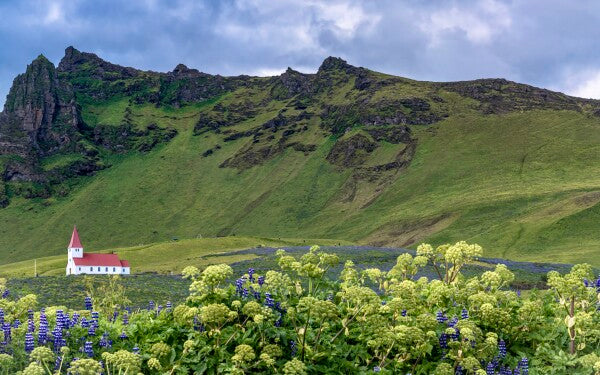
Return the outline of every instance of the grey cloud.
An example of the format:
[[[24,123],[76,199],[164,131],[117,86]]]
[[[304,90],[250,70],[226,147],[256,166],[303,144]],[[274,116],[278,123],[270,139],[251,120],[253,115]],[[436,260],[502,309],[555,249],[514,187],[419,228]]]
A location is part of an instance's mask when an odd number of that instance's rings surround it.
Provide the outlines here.
[[[495,77],[502,77],[539,86],[579,93],[584,84],[595,93],[592,77],[582,73],[597,74],[600,83],[600,51],[596,46],[600,36],[600,3],[590,0],[567,2],[560,0],[507,1],[503,0],[426,1],[406,0],[357,1],[353,0],[307,1],[296,0],[276,1],[265,0],[189,1],[150,0],[126,2],[111,0],[88,1],[80,0],[7,0],[0,3],[0,12],[3,16],[0,26],[0,102],[4,100],[14,76],[24,71],[26,65],[41,52],[57,64],[68,44],[95,53],[112,62],[151,70],[168,71],[181,62],[204,71],[229,75],[280,71],[288,66],[314,71],[327,55],[341,56],[353,64],[416,79],[443,81]]]

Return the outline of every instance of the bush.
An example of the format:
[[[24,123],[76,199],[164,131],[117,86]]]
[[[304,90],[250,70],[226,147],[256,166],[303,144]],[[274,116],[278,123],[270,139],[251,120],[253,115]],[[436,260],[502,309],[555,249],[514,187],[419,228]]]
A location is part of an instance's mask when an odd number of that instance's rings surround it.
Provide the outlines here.
[[[338,257],[314,247],[300,257],[294,257],[282,250],[277,252],[279,268],[260,276],[252,269],[231,283],[227,283],[233,271],[226,265],[210,266],[201,272],[193,267],[186,268],[186,276],[193,280],[187,302],[178,306],[149,304],[148,308],[134,311],[121,307],[126,303],[117,301],[123,294],[115,279],[87,305],[93,310],[68,311],[60,307],[48,307],[34,313],[37,301],[34,295],[14,301],[0,299],[2,334],[0,369],[6,373],[97,373],[102,365],[105,373],[134,374],[245,373],[316,374],[322,373],[445,374],[600,374],[600,279],[593,280],[589,265],[577,265],[565,276],[552,271],[548,278],[552,290],[532,291],[526,297],[507,289],[514,276],[503,264],[479,276],[465,278],[459,270],[482,253],[480,246],[460,242],[435,248],[428,245],[420,246],[416,256],[403,253],[389,273],[373,268],[358,270],[350,260],[346,263],[337,280],[327,279],[327,271],[339,262]],[[437,279],[416,278],[417,271],[429,263],[436,267]]]

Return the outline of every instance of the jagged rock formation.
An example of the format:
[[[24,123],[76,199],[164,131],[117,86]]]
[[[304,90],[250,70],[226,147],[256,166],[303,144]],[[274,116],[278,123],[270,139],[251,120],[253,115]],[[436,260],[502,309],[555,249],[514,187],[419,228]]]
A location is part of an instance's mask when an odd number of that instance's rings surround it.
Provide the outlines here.
[[[99,158],[96,146],[119,152],[135,149],[142,151],[148,151],[156,145],[171,139],[177,133],[172,129],[162,129],[150,123],[145,129],[135,129],[126,120],[122,125],[114,127],[100,127],[93,129],[88,128],[81,118],[81,109],[77,103],[75,92],[82,89],[81,81],[76,79],[69,80],[71,73],[84,69],[91,78],[107,82],[139,76],[140,71],[108,63],[93,54],[82,53],[69,46],[57,70],[43,54],[39,56],[27,67],[26,72],[16,77],[5,102],[4,109],[0,114],[0,206],[5,206],[8,200],[5,187],[3,182],[34,182],[44,184],[59,183],[68,178],[80,175],[89,175],[106,166]],[[41,169],[40,164],[43,159],[56,154],[80,154],[81,158],[75,160],[69,165],[47,171]],[[109,93],[90,91],[82,90],[96,98],[106,98]],[[42,188],[47,192],[49,188]]]
[[[77,139],[77,134],[82,122],[75,101],[73,90],[69,83],[59,79],[53,64],[41,55],[29,65],[26,72],[16,77],[7,98],[4,108],[4,117],[6,121],[2,127],[1,134],[7,136],[11,134],[17,135],[16,140],[28,149],[17,153],[24,156],[32,151],[40,155],[47,155],[72,146]],[[13,132],[4,130],[12,129]],[[24,137],[19,139],[19,134]]]

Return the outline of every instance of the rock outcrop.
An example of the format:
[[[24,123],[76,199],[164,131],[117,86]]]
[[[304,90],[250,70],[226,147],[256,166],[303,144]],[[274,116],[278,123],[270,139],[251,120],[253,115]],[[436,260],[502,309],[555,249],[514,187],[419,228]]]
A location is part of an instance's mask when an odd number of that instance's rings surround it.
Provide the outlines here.
[[[71,85],[67,82],[60,79],[53,64],[40,54],[27,68],[26,72],[16,77],[7,98],[0,124],[0,154],[16,154],[27,158],[33,153],[37,156],[46,156],[67,149],[73,149],[79,136],[78,132],[82,122]]]

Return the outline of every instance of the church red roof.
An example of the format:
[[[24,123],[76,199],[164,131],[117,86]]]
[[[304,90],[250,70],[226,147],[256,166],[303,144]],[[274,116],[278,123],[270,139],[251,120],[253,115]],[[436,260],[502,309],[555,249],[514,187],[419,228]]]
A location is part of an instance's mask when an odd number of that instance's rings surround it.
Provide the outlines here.
[[[90,253],[84,253],[82,258],[72,258],[76,266],[97,266],[120,267],[129,267],[129,262],[124,260],[122,262],[119,258],[117,254]]]
[[[71,239],[69,244],[69,248],[83,248],[79,236],[76,226],[74,226]]]

